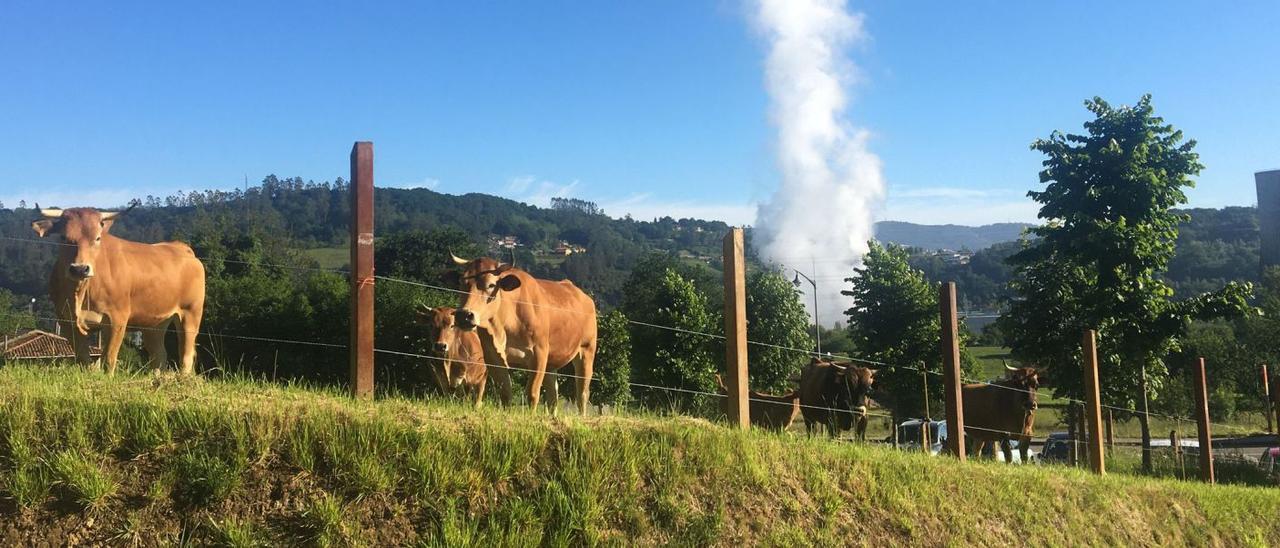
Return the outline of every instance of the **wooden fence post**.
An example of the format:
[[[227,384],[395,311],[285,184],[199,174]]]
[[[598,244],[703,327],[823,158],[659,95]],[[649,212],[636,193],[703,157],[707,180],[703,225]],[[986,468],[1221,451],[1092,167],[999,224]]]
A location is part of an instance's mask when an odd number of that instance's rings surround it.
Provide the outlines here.
[[[350,307],[350,375],[352,396],[359,398],[369,398],[373,396],[374,348],[374,313],[373,242],[374,220],[373,151],[371,142],[363,141],[354,143],[350,158],[351,176],[350,184],[351,206],[350,241],[351,286]]]
[[[948,447],[952,454],[962,462],[966,460],[966,449],[963,420],[962,381],[960,365],[959,342],[956,303],[956,286],[954,282],[945,282],[940,285],[939,296],[941,327],[941,348],[944,377]]]
[[[1185,469],[1184,454],[1183,448],[1181,444],[1181,439],[1178,431],[1176,428],[1170,431],[1170,442],[1173,453],[1173,457],[1178,464],[1180,472],[1180,478],[1184,480],[1186,479]]]
[[[1106,443],[1108,451],[1114,451],[1114,424],[1113,409],[1108,408],[1106,412]]]
[[[1272,408],[1272,398],[1269,383],[1269,374],[1267,364],[1261,364],[1261,377],[1264,407],[1264,413],[1267,417],[1267,433],[1275,433]]]
[[[1207,398],[1207,383],[1204,357],[1199,359],[1193,371],[1195,384],[1194,388],[1199,445],[1200,475],[1201,479],[1208,483],[1215,483],[1215,478],[1211,442],[1211,436]]]
[[[1096,330],[1086,330],[1082,342],[1084,358],[1084,380],[1087,405],[1085,409],[1085,417],[1087,422],[1088,434],[1087,449],[1092,470],[1099,475],[1105,475],[1105,458],[1104,451],[1099,386],[1096,340]]]
[[[724,321],[725,325],[726,351],[725,374],[729,414],[729,420],[743,430],[750,427],[748,391],[748,375],[745,278],[744,237],[742,228],[732,228],[723,240]]]

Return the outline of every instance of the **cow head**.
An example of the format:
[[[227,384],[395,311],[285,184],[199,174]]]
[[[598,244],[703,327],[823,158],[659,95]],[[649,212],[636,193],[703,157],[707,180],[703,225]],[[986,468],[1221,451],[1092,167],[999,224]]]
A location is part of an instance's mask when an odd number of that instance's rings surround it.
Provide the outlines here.
[[[835,379],[838,389],[837,398],[845,404],[851,412],[859,416],[867,414],[867,402],[874,383],[874,378],[876,370],[851,363],[841,363],[831,362],[831,366],[835,368]]]
[[[63,245],[58,265],[65,265],[66,271],[55,274],[64,275],[73,281],[80,282],[93,277],[96,273],[95,264],[101,251],[102,241],[117,217],[125,212],[100,212],[91,208],[74,208],[65,210],[56,208],[40,208],[41,218],[32,222],[32,227],[39,237],[59,236]]]
[[[503,293],[518,289],[521,285],[521,280],[513,271],[514,267],[491,258],[484,257],[473,260],[467,260],[451,255],[454,264],[462,268],[461,272],[452,272],[446,282],[456,286],[463,294],[458,308],[455,313],[456,327],[466,331],[471,331],[488,322],[496,312],[501,303]]]
[[[1007,376],[1006,381],[1009,385],[1019,389],[1019,399],[1022,403],[1025,410],[1029,412],[1038,409],[1037,393],[1039,386],[1038,373],[1034,367],[1010,367],[1006,362],[1005,367]]]
[[[449,307],[427,308],[417,309],[417,322],[425,328],[430,351],[435,356],[440,358],[437,365],[439,372],[448,386],[455,388],[463,382],[465,364],[448,361],[450,348],[455,342],[457,333],[455,329],[454,308]]]

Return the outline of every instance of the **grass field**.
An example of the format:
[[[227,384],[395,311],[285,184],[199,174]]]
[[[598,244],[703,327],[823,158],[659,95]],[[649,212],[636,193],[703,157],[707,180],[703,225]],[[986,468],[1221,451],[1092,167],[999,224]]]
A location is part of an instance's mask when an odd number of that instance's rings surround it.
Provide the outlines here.
[[[316,260],[319,264],[319,268],[332,269],[339,269],[346,268],[350,261],[350,247],[332,247],[330,248],[316,248],[306,249],[302,251],[303,254]]]
[[[1098,478],[1074,469],[956,462],[873,446],[732,430],[697,419],[658,416],[552,417],[522,409],[473,411],[450,402],[430,403],[393,398],[358,403],[332,391],[270,385],[240,380],[184,380],[146,375],[122,375],[112,380],[74,368],[12,366],[0,368],[0,543],[7,545],[55,544],[374,545],[643,545],[1054,544],[1134,545],[1180,544],[1275,545],[1280,542],[1280,490],[1113,476]]]

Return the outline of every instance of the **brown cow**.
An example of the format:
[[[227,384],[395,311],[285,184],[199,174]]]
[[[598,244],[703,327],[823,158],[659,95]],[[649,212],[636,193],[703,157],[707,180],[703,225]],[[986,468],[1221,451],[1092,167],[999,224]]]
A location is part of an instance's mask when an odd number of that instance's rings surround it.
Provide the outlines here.
[[[507,370],[494,367],[491,374],[487,367],[482,344],[476,333],[456,329],[454,315],[455,309],[451,307],[419,309],[417,319],[420,324],[426,327],[428,340],[431,344],[431,352],[439,359],[431,364],[431,372],[442,392],[460,394],[466,392],[472,395],[474,407],[478,408],[482,405],[487,379],[492,375],[499,388],[500,400],[504,406],[510,405],[511,393],[510,375]]]
[[[749,407],[750,423],[757,427],[781,432],[787,430],[800,412],[800,399],[798,390],[786,395],[779,396],[749,391]],[[717,373],[716,381],[720,394],[727,396],[729,392],[722,380],[721,376]],[[726,415],[730,412],[728,397],[721,398],[722,408]]]
[[[460,273],[451,272],[453,282],[465,292],[455,316],[458,328],[469,331],[478,330],[487,355],[492,355],[497,366],[518,366],[532,371],[527,389],[530,405],[537,408],[546,373],[573,363],[577,390],[574,398],[581,414],[586,414],[597,341],[596,309],[593,300],[570,281],[553,281],[537,279],[522,270],[488,257],[468,260],[452,256],[453,262],[464,270]],[[548,387],[552,414],[558,409],[557,382],[552,382]]]
[[[105,357],[108,374],[114,374],[120,347],[128,327],[141,329],[150,365],[158,368],[167,362],[163,335],[176,317],[180,328],[181,372],[186,375],[194,374],[195,345],[205,301],[205,268],[188,245],[178,242],[145,244],[113,237],[108,231],[121,212],[100,212],[91,208],[55,209],[41,209],[42,218],[33,222],[32,227],[39,236],[60,235],[62,245],[49,280],[51,296],[59,321],[76,325],[71,334],[78,362],[89,364],[88,337],[90,325],[108,330]]]
[[[830,437],[836,437],[840,431],[857,427],[856,435],[858,439],[865,440],[866,419],[868,395],[874,383],[875,370],[846,362],[840,363],[827,359],[814,358],[802,373],[800,381],[799,400],[807,432],[811,435],[819,425],[826,424]]]
[[[970,442],[969,454],[978,455],[987,443],[1000,443],[1006,462],[1013,463],[1012,450],[1008,443],[1011,438],[1019,441],[1019,455],[1023,463],[1027,462],[1030,439],[1033,432],[1034,414],[1037,406],[1038,373],[1031,367],[1014,368],[1006,365],[1007,378],[988,384],[965,384],[962,388],[965,434]]]

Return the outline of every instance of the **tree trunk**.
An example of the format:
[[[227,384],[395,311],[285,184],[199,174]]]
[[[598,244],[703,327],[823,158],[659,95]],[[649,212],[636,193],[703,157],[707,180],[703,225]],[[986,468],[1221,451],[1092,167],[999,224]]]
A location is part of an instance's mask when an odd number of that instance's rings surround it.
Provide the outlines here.
[[[1151,437],[1149,417],[1148,400],[1148,390],[1146,369],[1144,363],[1141,369],[1140,381],[1141,403],[1141,411],[1138,417],[1141,429],[1142,445],[1142,469],[1144,473],[1152,473]]]

